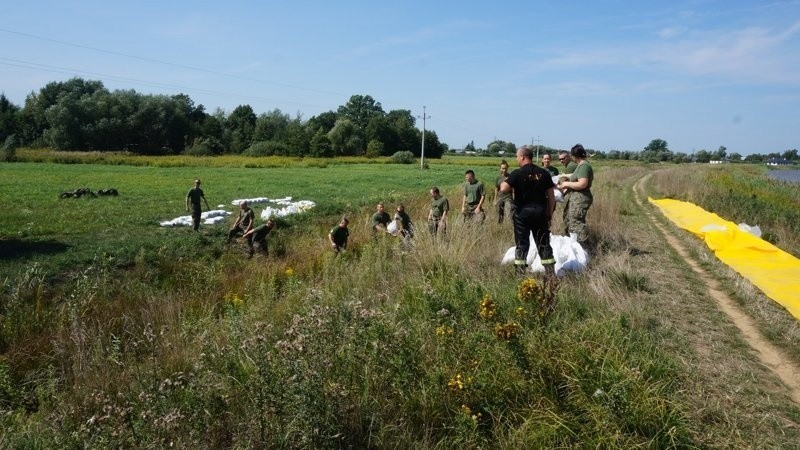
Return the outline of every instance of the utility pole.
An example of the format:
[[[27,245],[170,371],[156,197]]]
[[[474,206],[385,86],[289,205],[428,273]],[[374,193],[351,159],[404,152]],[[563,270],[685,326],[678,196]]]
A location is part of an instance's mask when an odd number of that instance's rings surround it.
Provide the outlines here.
[[[532,141],[536,143],[536,157],[537,163],[539,160],[539,152],[541,140],[540,141],[539,137],[538,135],[535,141]]]
[[[423,114],[421,117],[423,120],[423,127],[421,143],[421,149],[420,168],[423,169],[424,167],[424,153],[425,141],[426,119],[431,117],[426,114],[426,106],[423,106]],[[418,115],[417,118],[421,118]]]

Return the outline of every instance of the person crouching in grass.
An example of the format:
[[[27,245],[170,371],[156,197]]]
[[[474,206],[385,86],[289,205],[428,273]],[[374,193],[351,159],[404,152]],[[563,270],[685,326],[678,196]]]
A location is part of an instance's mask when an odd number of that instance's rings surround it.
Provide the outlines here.
[[[335,252],[338,253],[347,248],[349,235],[349,231],[348,227],[349,221],[346,217],[342,217],[338,225],[332,228],[328,235],[330,244]]]
[[[255,246],[257,245],[260,251],[264,256],[268,256],[268,250],[267,237],[274,227],[274,223],[272,219],[268,219],[266,222],[256,227],[251,229],[243,234],[243,239],[245,239],[248,245],[249,251],[249,257],[252,258],[255,252]]]

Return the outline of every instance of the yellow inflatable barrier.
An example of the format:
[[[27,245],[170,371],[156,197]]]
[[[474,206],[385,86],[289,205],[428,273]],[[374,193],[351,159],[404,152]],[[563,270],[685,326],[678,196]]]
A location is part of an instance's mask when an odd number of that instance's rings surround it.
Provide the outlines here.
[[[740,229],[735,223],[726,220],[691,203],[669,199],[656,200],[648,198],[649,202],[657,206],[665,216],[678,226],[691,232],[703,240],[721,261],[749,280],[769,297],[787,309],[795,318],[800,319],[800,260],[760,238]]]

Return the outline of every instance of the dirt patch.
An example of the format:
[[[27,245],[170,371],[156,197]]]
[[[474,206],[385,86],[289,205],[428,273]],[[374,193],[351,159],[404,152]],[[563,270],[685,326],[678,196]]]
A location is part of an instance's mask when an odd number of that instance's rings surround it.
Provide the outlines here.
[[[675,236],[657,221],[644,205],[642,200],[643,184],[648,179],[649,175],[641,178],[634,186],[634,194],[637,202],[653,224],[657,227],[668,243],[689,265],[706,287],[709,295],[716,303],[721,311],[725,313],[740,331],[743,339],[756,353],[760,361],[776,375],[789,390],[789,394],[794,402],[800,404],[800,368],[791,360],[787,354],[764,338],[758,330],[754,321],[742,311],[730,297],[720,287],[719,282],[707,273],[696,260],[691,257],[689,253]]]

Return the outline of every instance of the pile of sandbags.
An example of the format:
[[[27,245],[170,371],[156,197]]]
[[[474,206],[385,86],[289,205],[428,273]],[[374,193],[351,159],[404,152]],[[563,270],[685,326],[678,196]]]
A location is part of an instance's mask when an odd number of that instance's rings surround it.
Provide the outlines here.
[[[225,219],[225,217],[231,215],[231,213],[224,210],[212,210],[201,213],[201,220],[203,224],[215,224]],[[165,227],[193,226],[192,217],[189,215],[185,216],[181,216],[171,220],[160,222],[160,226]]]
[[[583,271],[588,263],[588,255],[574,237],[564,236],[551,234],[550,239],[550,243],[556,263],[554,268],[558,276],[563,276],[568,272],[579,272]],[[544,272],[544,267],[541,262],[532,233],[530,237],[531,246],[525,261],[532,272]],[[515,259],[515,247],[511,247],[506,252],[501,261],[501,264],[512,264]]]

